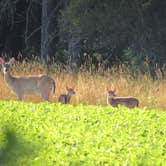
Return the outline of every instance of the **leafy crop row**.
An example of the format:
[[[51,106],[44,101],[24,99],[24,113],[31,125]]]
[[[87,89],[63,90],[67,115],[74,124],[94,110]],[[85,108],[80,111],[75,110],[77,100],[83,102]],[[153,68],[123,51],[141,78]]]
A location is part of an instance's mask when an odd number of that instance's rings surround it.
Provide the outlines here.
[[[7,165],[11,166],[18,165],[59,165],[70,165],[74,166],[79,165],[133,165],[164,165],[166,162],[166,113],[162,111],[139,109],[130,110],[126,108],[122,107],[117,108],[97,106],[88,106],[80,105],[76,106],[56,104],[44,103],[36,104],[11,101],[0,101],[0,165]]]

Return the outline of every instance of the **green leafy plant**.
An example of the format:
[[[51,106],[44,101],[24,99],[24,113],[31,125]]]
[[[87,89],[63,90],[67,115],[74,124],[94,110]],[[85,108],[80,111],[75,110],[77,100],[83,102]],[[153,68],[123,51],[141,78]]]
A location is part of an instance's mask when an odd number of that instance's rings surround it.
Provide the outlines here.
[[[166,131],[166,112],[162,111],[150,110],[135,108],[137,109],[130,109],[123,107],[115,108],[108,106],[93,106],[77,105],[77,106],[46,103],[41,103],[37,104],[12,101],[0,101],[0,165],[65,165],[146,165],[163,165],[166,161],[166,141],[165,137]]]

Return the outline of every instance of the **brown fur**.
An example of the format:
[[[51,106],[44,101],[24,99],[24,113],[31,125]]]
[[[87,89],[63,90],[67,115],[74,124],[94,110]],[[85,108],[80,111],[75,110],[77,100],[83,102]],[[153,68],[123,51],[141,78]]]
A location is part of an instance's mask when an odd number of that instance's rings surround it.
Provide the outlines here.
[[[49,101],[49,97],[51,92],[55,93],[55,91],[56,87],[55,82],[52,78],[47,75],[28,76],[22,77],[16,77],[11,75],[8,68],[9,68],[10,63],[14,60],[12,58],[8,63],[4,63],[2,57],[0,60],[0,63],[2,63],[2,65],[4,72],[4,78],[7,84],[11,89],[17,96],[19,100],[23,100],[24,96],[24,95],[31,94],[37,94],[41,96],[44,101]]]
[[[137,98],[131,97],[116,97],[115,93],[113,92],[115,91],[110,90],[109,92],[108,90],[107,99],[107,103],[108,105],[112,105],[114,107],[118,107],[118,105],[122,105],[127,107],[130,108],[138,107],[139,106],[139,102]]]
[[[73,88],[66,88],[67,92],[66,94],[61,94],[59,97],[58,102],[60,102],[64,104],[68,104],[70,101],[72,95],[76,93],[75,92]]]

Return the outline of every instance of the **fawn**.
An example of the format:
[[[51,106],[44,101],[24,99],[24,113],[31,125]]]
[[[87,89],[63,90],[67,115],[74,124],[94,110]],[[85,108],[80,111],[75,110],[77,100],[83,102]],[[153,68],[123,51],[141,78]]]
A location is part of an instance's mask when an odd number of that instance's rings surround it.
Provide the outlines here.
[[[55,93],[55,91],[56,87],[55,82],[52,78],[47,75],[28,76],[20,76],[16,77],[11,75],[9,71],[9,68],[11,64],[15,62],[15,59],[13,58],[10,59],[9,62],[5,62],[0,56],[0,64],[2,64],[4,76],[4,78],[7,84],[11,89],[17,96],[19,100],[23,100],[25,94],[37,94],[41,96],[44,102],[45,101],[49,101],[49,97],[51,92]]]
[[[133,97],[116,97],[115,93],[116,89],[112,90],[108,90],[107,88],[107,105],[112,105],[113,107],[117,107],[118,105],[122,105],[127,107],[130,108],[138,107],[139,103],[138,99]]]
[[[58,101],[64,104],[68,104],[70,102],[71,96],[75,94],[74,88],[76,87],[74,86],[71,88],[66,87],[67,93],[65,94],[61,94],[59,97]]]

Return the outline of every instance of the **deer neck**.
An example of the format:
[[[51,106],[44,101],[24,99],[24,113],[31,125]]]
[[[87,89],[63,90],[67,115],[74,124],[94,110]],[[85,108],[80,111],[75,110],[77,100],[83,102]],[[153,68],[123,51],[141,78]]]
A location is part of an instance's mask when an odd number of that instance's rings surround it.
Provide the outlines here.
[[[114,99],[114,97],[112,97],[108,96],[107,99],[107,103],[113,104],[112,103]]]
[[[10,85],[11,85],[14,79],[15,78],[11,76],[9,72],[5,72],[7,73],[4,73],[4,77],[6,82]]]
[[[67,102],[69,102],[71,98],[71,94],[67,93],[66,96],[67,98]]]

